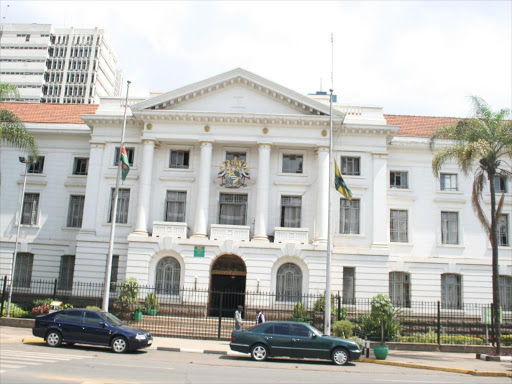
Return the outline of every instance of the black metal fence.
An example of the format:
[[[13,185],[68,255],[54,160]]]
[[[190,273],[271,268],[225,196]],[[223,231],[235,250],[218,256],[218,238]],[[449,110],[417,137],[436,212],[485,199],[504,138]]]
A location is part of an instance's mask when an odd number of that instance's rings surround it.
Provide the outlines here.
[[[256,309],[262,310],[267,320],[296,320],[307,321],[322,331],[324,322],[325,294],[321,293],[305,294],[299,297],[281,296],[274,293],[215,291],[192,288],[173,289],[168,291],[149,286],[131,285],[124,283],[113,283],[110,288],[109,310],[130,324],[136,325],[160,336],[213,339],[228,339],[234,327],[233,314],[239,304],[243,306],[244,328],[256,323]],[[386,339],[405,342],[449,344],[486,344],[493,341],[494,325],[489,323],[491,304],[464,304],[458,309],[442,309],[440,301],[430,302],[409,302],[407,307],[397,307],[394,326],[386,330]],[[67,307],[84,308],[88,306],[102,307],[103,284],[74,282],[69,290],[61,290],[57,280],[32,280],[26,287],[14,286],[10,316],[31,318],[48,312],[50,302],[54,300],[62,302],[61,308]],[[354,326],[354,335],[375,340],[379,338],[380,327],[371,321],[371,299],[359,299],[350,304],[343,304],[341,294],[337,292],[331,297],[332,321],[349,320]],[[505,345],[512,343],[512,312],[505,310],[502,314],[502,333]],[[1,304],[0,315],[5,317],[10,284],[6,276],[0,283]],[[149,295],[156,296],[157,305],[152,306],[148,299]]]

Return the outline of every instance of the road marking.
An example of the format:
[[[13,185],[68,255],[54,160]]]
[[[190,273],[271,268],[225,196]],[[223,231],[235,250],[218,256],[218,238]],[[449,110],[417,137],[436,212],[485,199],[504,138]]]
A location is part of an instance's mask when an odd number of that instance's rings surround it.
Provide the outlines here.
[[[0,367],[3,368],[21,368],[24,366],[20,365],[16,365],[4,364],[0,364]]]
[[[10,351],[2,350],[4,351],[0,351],[0,354],[18,355],[29,356],[48,358],[50,358],[60,360],[67,360],[77,358],[93,358],[92,356],[82,355],[69,355],[55,354],[39,352],[35,352],[15,351]]]
[[[20,363],[20,360],[15,358],[11,358],[1,357],[0,360],[0,365],[5,362],[9,363],[16,362]],[[41,365],[41,363],[37,363],[31,362],[23,361],[23,364],[28,365]]]
[[[50,376],[38,376],[38,378],[51,380],[62,381],[67,381],[84,383],[111,384],[139,384],[139,382],[128,382],[124,381],[110,380],[83,378],[68,377]]]
[[[9,350],[0,350],[0,367],[5,373],[5,368],[15,369],[24,368],[31,366],[39,366],[44,364],[59,363],[88,358],[92,358],[91,356],[79,355],[71,355],[65,356],[58,354],[32,352],[28,352]]]
[[[4,373],[7,371],[3,370],[0,370],[0,374]]]
[[[451,382],[431,381],[421,381],[401,380],[395,380],[377,379],[372,380],[375,382],[390,382],[397,383],[399,382],[410,383],[433,384],[463,384],[463,382],[455,382],[449,381]]]

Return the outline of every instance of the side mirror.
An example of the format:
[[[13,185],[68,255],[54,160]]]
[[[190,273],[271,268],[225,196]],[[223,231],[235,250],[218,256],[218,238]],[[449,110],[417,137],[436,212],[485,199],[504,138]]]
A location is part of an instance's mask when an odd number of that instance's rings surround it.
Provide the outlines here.
[[[108,325],[104,322],[100,322],[100,324],[99,325],[103,327],[106,327]]]
[[[314,338],[318,337],[317,336],[317,334],[316,333],[312,333],[311,337]]]

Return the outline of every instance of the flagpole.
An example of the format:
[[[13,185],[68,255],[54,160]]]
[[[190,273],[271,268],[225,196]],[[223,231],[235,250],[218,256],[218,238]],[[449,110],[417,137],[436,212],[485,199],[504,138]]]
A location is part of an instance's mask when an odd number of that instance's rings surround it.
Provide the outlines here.
[[[111,229],[109,243],[109,247],[106,266],[103,296],[102,309],[103,311],[108,312],[109,306],[109,300],[111,277],[111,272],[114,240],[115,236],[115,229],[119,187],[122,164],[121,158],[122,154],[122,148],[124,147],[124,143],[126,127],[127,113],[129,89],[131,82],[127,81],[126,99],[125,99],[123,123],[120,148],[119,149],[118,164],[116,179],[116,185],[115,187],[110,220],[111,220]]]

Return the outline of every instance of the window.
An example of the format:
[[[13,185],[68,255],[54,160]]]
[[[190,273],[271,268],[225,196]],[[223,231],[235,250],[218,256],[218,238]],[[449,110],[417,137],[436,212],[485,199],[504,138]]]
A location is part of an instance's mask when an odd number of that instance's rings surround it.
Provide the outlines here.
[[[300,228],[301,222],[301,196],[281,196],[281,227]]]
[[[442,283],[441,292],[441,299],[442,308],[447,309],[462,309],[462,276],[455,274],[443,274],[441,277],[441,285]]]
[[[23,288],[30,288],[31,279],[33,264],[33,254],[29,253],[17,253],[15,266],[14,277],[14,287]]]
[[[505,176],[497,175],[496,175],[494,179],[495,185],[495,192],[498,193],[506,193],[508,192],[507,187],[507,179]]]
[[[116,223],[127,224],[128,220],[128,213],[130,193],[130,189],[119,189],[117,209],[116,216]],[[114,195],[116,189],[112,188],[111,193],[111,201],[108,219],[109,224],[111,221],[112,213],[112,209],[114,202]]]
[[[181,268],[179,262],[175,258],[171,257],[167,257],[161,260],[160,260],[157,266],[156,277],[156,292],[159,294],[163,294],[178,295],[180,286],[180,272]]]
[[[92,312],[85,312],[84,321],[85,323],[93,325],[100,325],[101,323],[105,323],[105,321],[99,314]]]
[[[56,320],[63,321],[79,322],[80,324],[82,321],[82,311],[76,310],[72,310],[74,311],[68,311],[62,312],[56,316]]]
[[[302,300],[302,273],[300,269],[297,265],[290,263],[286,263],[281,266],[278,270],[277,274],[276,291],[276,301],[285,301],[296,302]]]
[[[71,195],[69,205],[67,223],[67,227],[73,227],[80,228],[82,224],[85,196],[77,195]]]
[[[441,229],[442,239],[442,244],[459,244],[458,233],[458,213],[454,212],[441,212],[441,223],[442,227]]]
[[[342,155],[341,160],[341,173],[344,175],[348,175],[359,176],[360,174],[360,158],[358,157],[343,157]]]
[[[61,257],[59,274],[58,285],[58,289],[63,290],[72,290],[74,270],[75,260],[75,255],[66,255]]]
[[[247,203],[247,195],[243,194],[228,194],[220,193],[220,203],[219,224],[236,225],[246,225]]]
[[[457,176],[458,175],[454,174],[441,173],[440,178],[440,187],[441,191],[456,191],[458,190],[457,183]]]
[[[118,279],[119,261],[119,255],[114,255],[112,256],[111,273],[111,283],[117,283]]]
[[[285,323],[286,324],[279,323],[274,325],[274,334],[277,335],[283,335],[287,336],[290,335],[290,325]]]
[[[27,172],[27,173],[36,174],[43,174],[44,164],[45,157],[40,155],[35,163],[30,163]]]
[[[404,189],[408,189],[408,173],[406,172],[399,172],[394,171],[390,172],[390,188]]]
[[[343,304],[355,304],[355,267],[343,267]]]
[[[504,311],[512,311],[512,276],[499,276],[500,294],[501,305]]]
[[[501,246],[508,246],[510,245],[509,240],[509,230],[508,219],[508,215],[503,214],[499,216],[498,221],[498,245]]]
[[[165,222],[185,222],[185,217],[186,197],[187,193],[178,191],[167,191],[166,203],[166,207]]]
[[[35,193],[25,193],[23,205],[23,209],[22,213],[21,222],[22,225],[36,225],[37,223],[38,210],[39,200],[39,194]]]
[[[303,155],[296,155],[284,154],[283,157],[282,172],[285,173],[303,173]]]
[[[305,337],[309,337],[311,332],[307,327],[301,324],[291,324],[291,334],[292,336]]]
[[[356,199],[349,200],[345,199],[340,199],[340,233],[345,234],[360,234],[360,200]]]
[[[410,292],[410,274],[405,272],[389,272],[389,295],[392,302],[394,306],[401,307],[411,307]]]
[[[403,242],[408,243],[408,210],[390,210],[390,242]]]
[[[169,169],[170,168],[188,169],[189,167],[189,151],[179,151],[171,150]]]
[[[135,149],[133,148],[126,148],[127,155],[130,167],[133,166],[134,157],[134,153]],[[119,159],[120,155],[120,148],[116,146],[115,151],[114,166],[117,166],[118,164]]]
[[[88,173],[88,163],[89,159],[87,158],[74,158],[73,173],[73,175],[87,175]]]
[[[246,153],[244,152],[226,152],[226,160],[232,160],[236,157],[239,161],[240,160],[246,161]]]

